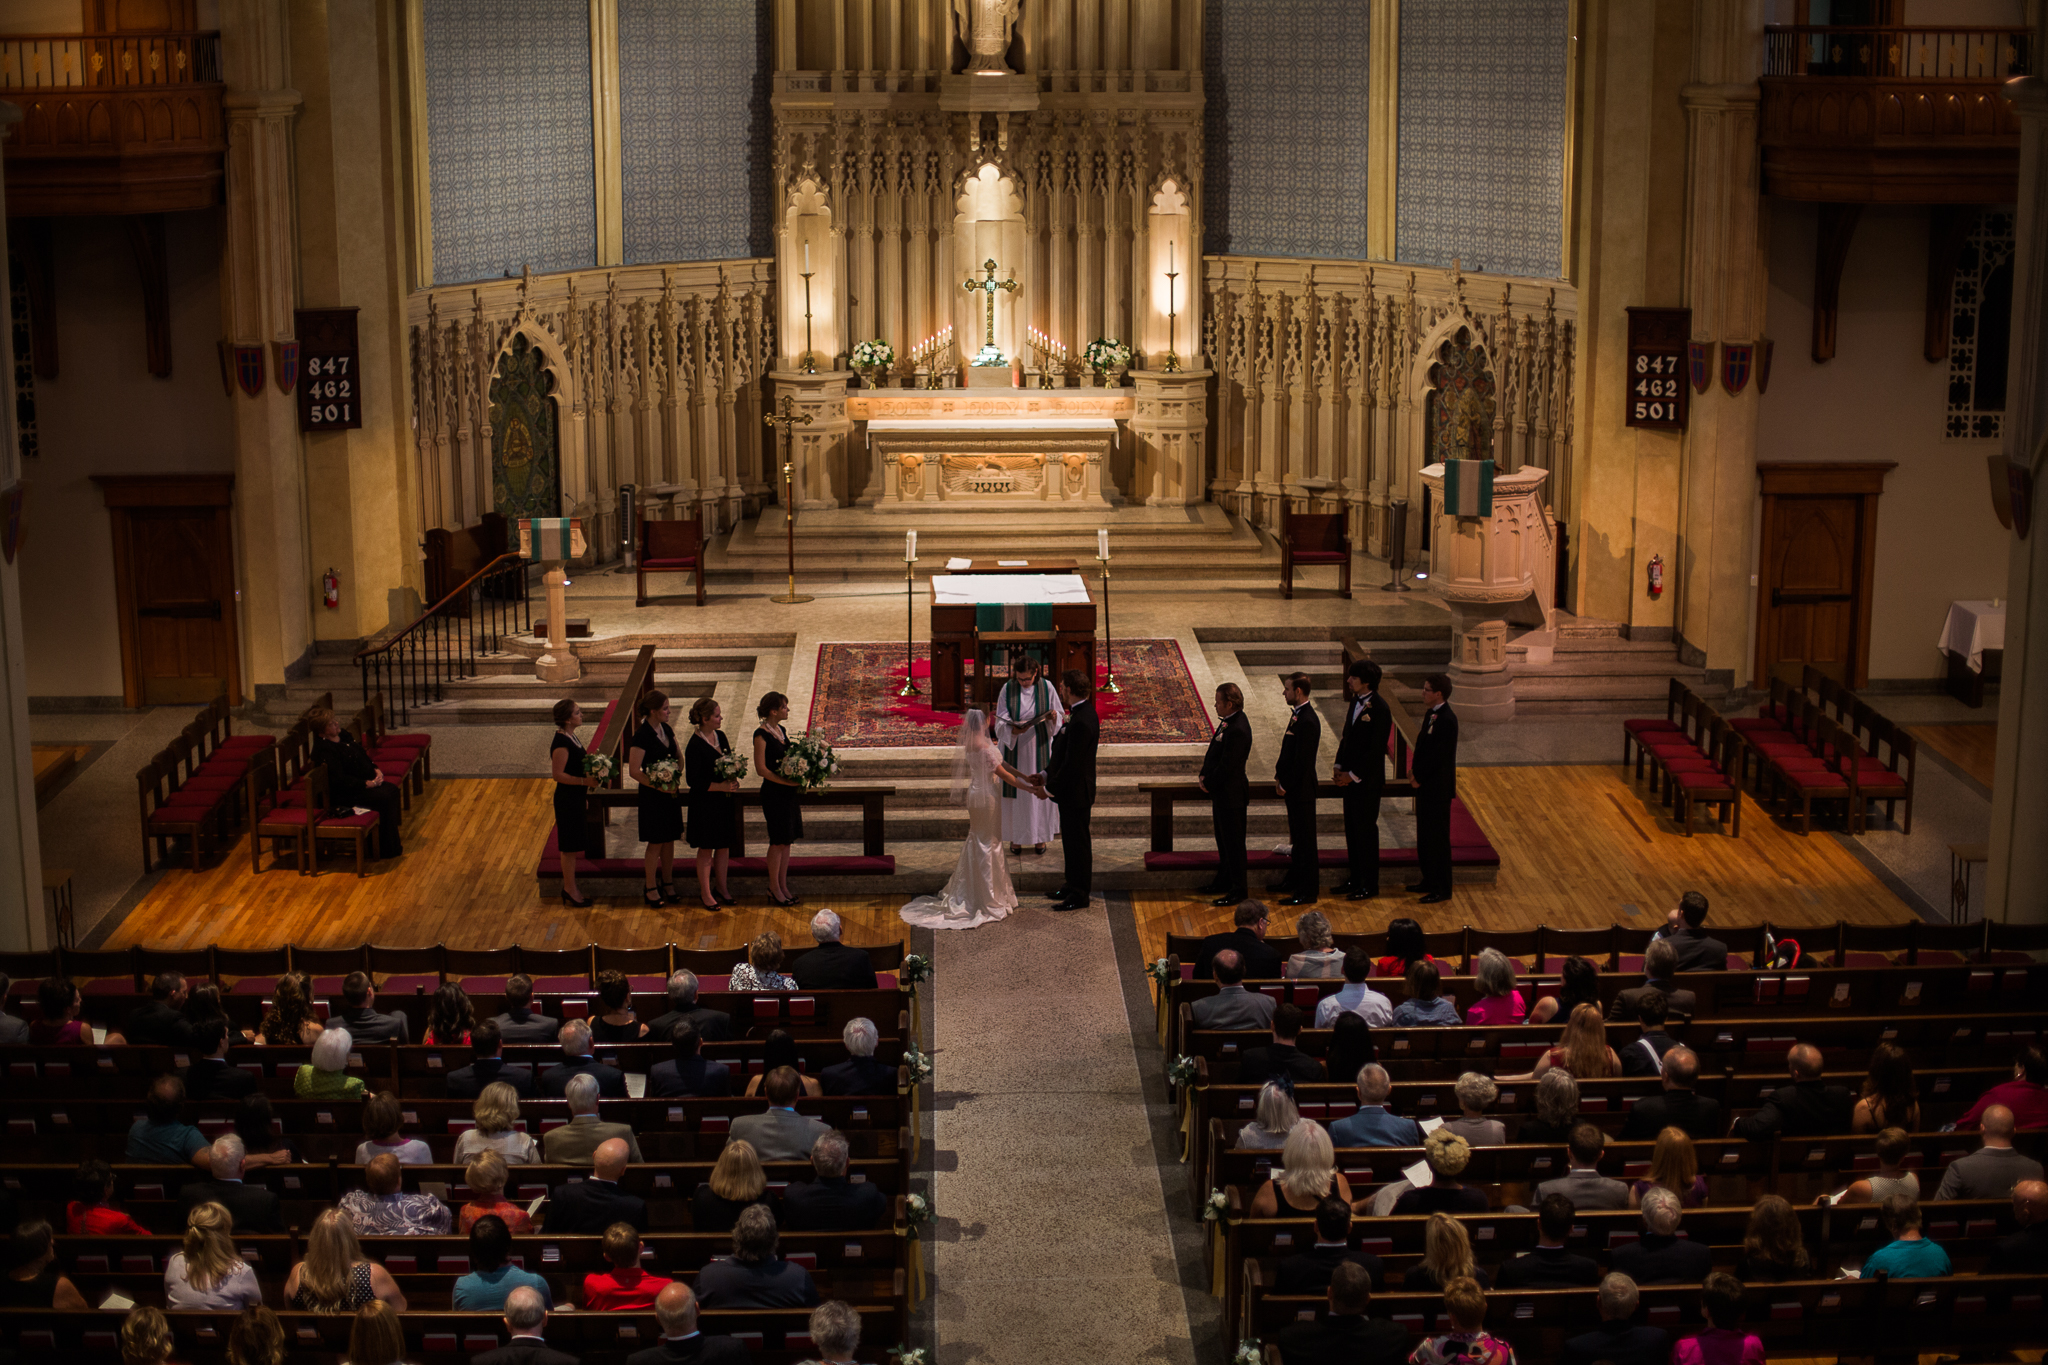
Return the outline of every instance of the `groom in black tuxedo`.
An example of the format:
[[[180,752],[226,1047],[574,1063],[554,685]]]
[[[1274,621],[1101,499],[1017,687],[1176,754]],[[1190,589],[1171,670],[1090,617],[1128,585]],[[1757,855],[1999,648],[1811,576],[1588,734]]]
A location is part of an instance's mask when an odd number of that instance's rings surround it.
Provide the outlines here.
[[[1235,905],[1248,898],[1246,819],[1249,793],[1246,769],[1253,736],[1243,709],[1242,690],[1234,683],[1223,683],[1216,688],[1215,701],[1219,720],[1207,750],[1197,785],[1210,796],[1218,865],[1216,879],[1201,891],[1217,895],[1213,905]]]
[[[1090,824],[1096,793],[1095,767],[1099,740],[1099,721],[1092,700],[1092,682],[1083,670],[1066,670],[1059,681],[1060,696],[1069,711],[1066,724],[1054,738],[1040,796],[1054,801],[1060,810],[1066,884],[1052,896],[1054,911],[1078,910],[1089,906],[1092,877],[1092,835]]]

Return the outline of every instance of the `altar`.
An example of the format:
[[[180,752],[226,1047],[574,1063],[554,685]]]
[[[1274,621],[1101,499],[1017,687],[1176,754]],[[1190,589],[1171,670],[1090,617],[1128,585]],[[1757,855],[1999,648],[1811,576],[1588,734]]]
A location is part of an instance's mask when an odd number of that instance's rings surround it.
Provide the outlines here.
[[[1012,648],[1034,644],[1050,652],[1054,677],[1071,668],[1094,678],[1096,609],[1085,580],[1080,575],[1023,572],[1008,574],[935,574],[930,580],[930,636],[932,706],[941,711],[993,706],[993,679],[1007,677],[1007,657]],[[971,693],[965,679],[965,663],[970,659],[977,661]]]
[[[1111,468],[1133,405],[1126,389],[967,389],[912,391],[882,389],[848,394],[848,412],[868,453],[869,476],[861,503],[883,512],[1033,509],[1064,513],[1097,512],[1120,503]]]

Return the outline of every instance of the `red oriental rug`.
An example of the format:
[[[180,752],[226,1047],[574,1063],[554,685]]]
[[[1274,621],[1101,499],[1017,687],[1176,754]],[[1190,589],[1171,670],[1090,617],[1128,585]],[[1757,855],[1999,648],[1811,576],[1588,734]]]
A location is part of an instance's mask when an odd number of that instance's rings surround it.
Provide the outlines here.
[[[902,643],[821,644],[816,681],[807,727],[839,748],[919,747],[952,744],[962,715],[930,708],[929,646],[917,643],[911,667],[920,695],[898,698],[906,667]],[[1116,640],[1113,654],[1120,694],[1095,694],[1105,744],[1206,743],[1214,727],[1177,642],[1170,639]],[[1098,657],[1098,685],[1102,679],[1103,663]]]

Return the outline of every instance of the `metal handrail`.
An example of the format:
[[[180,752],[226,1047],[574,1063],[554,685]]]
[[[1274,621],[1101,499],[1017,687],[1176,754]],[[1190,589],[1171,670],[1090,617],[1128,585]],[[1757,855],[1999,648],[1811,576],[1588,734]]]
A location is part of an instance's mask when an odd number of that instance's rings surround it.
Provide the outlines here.
[[[1765,27],[1765,77],[1840,78],[1998,83],[2033,72],[2033,33],[2020,27],[1775,25]]]
[[[395,635],[360,650],[353,656],[361,676],[365,705],[375,692],[383,692],[390,717],[400,724],[409,723],[410,707],[442,701],[446,682],[475,676],[478,655],[499,653],[503,635],[531,631],[532,617],[526,558],[514,552],[496,557]]]

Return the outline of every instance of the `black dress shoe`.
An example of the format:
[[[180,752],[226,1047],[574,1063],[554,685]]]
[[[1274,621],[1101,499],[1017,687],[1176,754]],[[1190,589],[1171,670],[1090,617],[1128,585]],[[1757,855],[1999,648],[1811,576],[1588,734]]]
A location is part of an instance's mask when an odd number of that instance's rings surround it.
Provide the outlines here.
[[[1409,884],[1404,888],[1409,892],[1414,893],[1421,893],[1426,892],[1430,889],[1426,883],[1415,883]]]
[[[1051,910],[1057,912],[1067,912],[1085,909],[1089,907],[1091,901],[1086,897],[1078,899],[1069,898],[1050,905]]]
[[[1375,898],[1378,894],[1375,889],[1362,889],[1349,892],[1346,896],[1347,901],[1363,901]]]
[[[1452,898],[1449,892],[1435,892],[1422,897],[1418,903],[1427,905],[1429,904],[1448,903]]]
[[[1210,902],[1213,906],[1231,906],[1241,903],[1248,898],[1243,892],[1221,895]]]
[[[1291,896],[1281,901],[1280,904],[1287,907],[1305,906],[1317,903],[1317,896],[1311,893]]]
[[[1336,895],[1347,895],[1354,891],[1354,885],[1351,881],[1347,880],[1330,888],[1331,894]]]
[[[1052,901],[1063,901],[1069,899],[1069,894],[1066,888],[1062,887],[1047,894]]]

